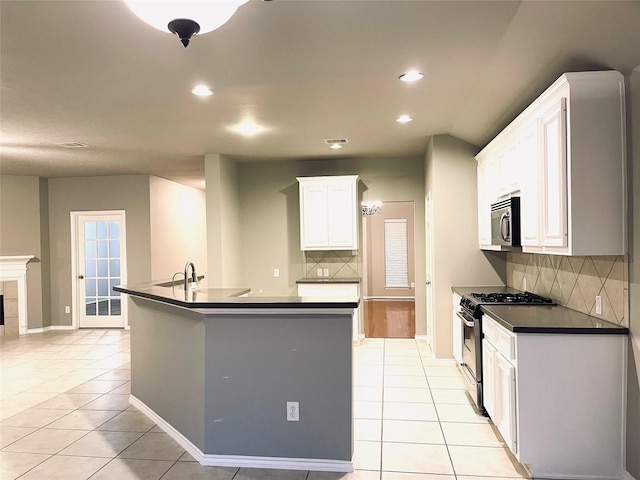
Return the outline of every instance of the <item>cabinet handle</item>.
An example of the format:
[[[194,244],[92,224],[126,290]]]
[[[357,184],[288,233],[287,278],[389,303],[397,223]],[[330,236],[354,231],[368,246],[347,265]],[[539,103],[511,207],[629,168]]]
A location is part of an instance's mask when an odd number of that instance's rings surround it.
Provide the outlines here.
[[[82,280],[83,279],[85,278],[84,275],[80,274],[78,278]]]

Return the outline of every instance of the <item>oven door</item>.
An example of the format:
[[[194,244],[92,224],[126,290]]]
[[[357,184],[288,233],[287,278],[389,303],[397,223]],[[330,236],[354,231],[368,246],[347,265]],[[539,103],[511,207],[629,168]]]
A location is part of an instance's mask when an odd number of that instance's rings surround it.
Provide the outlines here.
[[[476,344],[475,319],[470,315],[464,312],[456,312],[462,323],[462,336],[463,340],[462,351],[462,371],[471,385],[475,385],[477,382],[477,367]]]

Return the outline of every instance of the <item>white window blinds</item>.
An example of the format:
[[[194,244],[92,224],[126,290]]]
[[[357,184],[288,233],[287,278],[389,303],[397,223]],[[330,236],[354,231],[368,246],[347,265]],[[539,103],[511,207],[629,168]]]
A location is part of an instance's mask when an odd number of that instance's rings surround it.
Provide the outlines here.
[[[408,269],[408,250],[407,219],[384,219],[384,250],[385,272],[385,287],[394,288],[409,288]]]

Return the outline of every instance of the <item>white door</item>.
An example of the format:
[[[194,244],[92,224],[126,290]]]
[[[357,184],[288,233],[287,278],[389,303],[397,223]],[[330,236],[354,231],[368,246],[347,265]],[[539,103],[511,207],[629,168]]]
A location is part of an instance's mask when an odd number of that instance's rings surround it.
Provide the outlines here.
[[[123,328],[127,326],[126,313],[126,302],[119,292],[113,290],[114,286],[126,283],[126,250],[125,217],[124,211],[112,211],[108,212],[72,212],[74,263],[72,270],[74,277],[74,324],[81,328]]]
[[[425,197],[425,222],[426,256],[426,308],[427,330],[426,334],[428,344],[433,350],[434,346],[434,320],[433,297],[432,283],[433,279],[433,217],[432,194],[430,190]]]

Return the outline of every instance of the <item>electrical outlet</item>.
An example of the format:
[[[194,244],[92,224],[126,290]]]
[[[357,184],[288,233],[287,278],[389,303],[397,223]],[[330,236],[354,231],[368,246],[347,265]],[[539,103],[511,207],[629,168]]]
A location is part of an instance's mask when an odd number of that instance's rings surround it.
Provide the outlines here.
[[[299,402],[293,402],[288,401],[286,402],[287,416],[287,421],[299,421]]]
[[[273,276],[276,278],[280,276],[280,273],[278,268],[274,268],[273,272]]]
[[[602,300],[601,296],[597,295],[595,301],[595,308],[596,314],[601,315],[602,315]]]
[[[324,275],[325,277],[329,277],[329,270],[330,269],[326,268],[324,270]]]
[[[65,313],[67,314],[71,313],[71,311],[70,306],[65,306]]]
[[[317,275],[318,277],[322,277],[323,275],[323,269],[321,268],[317,268]]]

